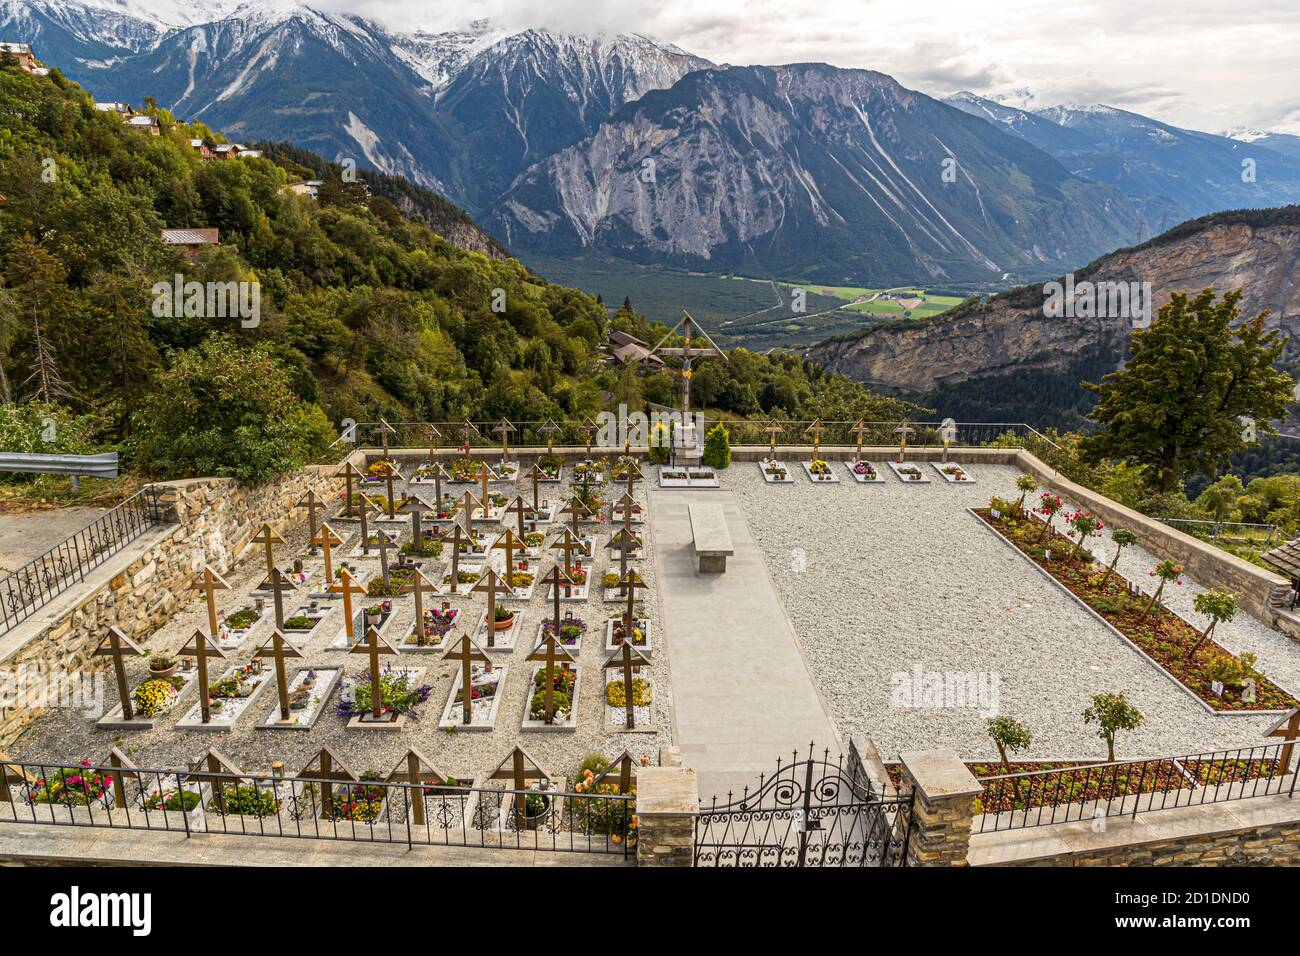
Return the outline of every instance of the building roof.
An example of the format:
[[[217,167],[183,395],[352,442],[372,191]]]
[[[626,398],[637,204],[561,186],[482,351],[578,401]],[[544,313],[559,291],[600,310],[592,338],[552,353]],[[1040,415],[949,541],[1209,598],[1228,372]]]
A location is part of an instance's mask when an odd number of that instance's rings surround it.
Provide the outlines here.
[[[652,365],[659,366],[665,365],[658,356],[652,354],[652,349],[644,342],[628,333],[617,330],[611,330],[607,336],[607,342],[615,359],[625,364],[636,362],[648,362]]]
[[[192,228],[188,229],[161,229],[161,240],[166,245],[184,246],[197,245],[214,245],[219,243],[219,230],[215,228]]]
[[[96,102],[94,105],[96,110],[103,112],[127,112],[131,109],[128,104],[121,102]]]
[[[1264,553],[1260,556],[1263,561],[1282,572],[1286,576],[1294,580],[1300,577],[1300,537]]]
[[[226,144],[220,144],[212,148],[214,152],[242,151],[246,148],[241,144],[235,143],[230,143]]]
[[[155,126],[159,124],[155,117],[146,115],[133,116],[126,120],[128,125],[143,126]]]
[[[0,53],[25,54],[34,54],[30,44],[4,41],[0,41]]]

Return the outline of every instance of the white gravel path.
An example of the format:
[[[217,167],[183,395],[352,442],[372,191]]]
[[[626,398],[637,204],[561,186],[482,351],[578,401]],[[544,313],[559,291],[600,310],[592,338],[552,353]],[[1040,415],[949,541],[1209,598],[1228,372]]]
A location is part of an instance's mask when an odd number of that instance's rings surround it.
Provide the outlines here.
[[[948,485],[926,464],[932,483],[906,486],[884,470],[886,483],[859,485],[846,478],[839,485],[815,486],[798,473],[793,485],[766,485],[755,463],[739,462],[725,472],[724,482],[740,499],[820,688],[843,734],[871,736],[888,758],[904,750],[951,747],[969,759],[997,756],[986,735],[984,706],[990,703],[1027,724],[1036,737],[1027,757],[1105,756],[1104,745],[1080,717],[1094,693],[1123,691],[1147,716],[1144,726],[1119,738],[1119,755],[1156,755],[1255,745],[1272,716],[1215,716],[1041,576],[1024,557],[996,537],[965,509],[986,505],[992,495],[1016,498],[1014,467],[985,465],[965,466],[977,483],[968,486]],[[1255,649],[1268,676],[1288,689],[1300,688],[1300,646],[1244,614],[1215,632],[1230,650]],[[900,702],[892,693],[892,676],[916,670],[980,674],[997,693],[966,707],[926,706],[925,699]],[[1121,559],[1120,570],[1144,585],[1156,559],[1134,547]],[[1190,603],[1199,587],[1189,579],[1170,596],[1170,605],[1196,622]],[[1108,540],[1097,551],[1113,554]]]
[[[141,767],[174,767],[215,747],[248,772],[266,772],[274,760],[283,760],[288,773],[296,772],[327,744],[357,772],[388,772],[412,745],[444,772],[468,778],[492,771],[518,743],[549,771],[571,785],[584,756],[598,750],[612,758],[626,749],[635,756],[647,755],[656,763],[659,748],[671,744],[671,698],[668,656],[663,646],[654,647],[652,668],[658,733],[607,733],[605,728],[603,622],[617,608],[599,600],[599,580],[611,563],[606,545],[614,528],[607,523],[583,525],[597,534],[593,600],[561,605],[589,623],[578,658],[582,674],[577,732],[522,732],[520,726],[532,665],[524,659],[532,649],[539,624],[550,617],[552,606],[545,588],[538,587],[525,607],[519,642],[512,653],[491,655],[495,663],[510,666],[494,731],[447,733],[436,727],[451,686],[453,664],[441,661],[440,654],[404,654],[384,659],[396,666],[425,668],[422,682],[433,684],[418,721],[408,721],[400,732],[348,731],[336,711],[339,691],[335,690],[315,728],[307,732],[255,730],[254,726],[275,703],[275,687],[269,687],[235,729],[222,732],[177,732],[173,726],[198,699],[193,693],[162,718],[155,730],[139,732],[102,731],[77,711],[53,711],[34,722],[11,749],[14,759],[59,761],[102,760],[115,742]],[[292,665],[342,666],[348,676],[357,675],[367,667],[366,657],[325,648],[343,618],[337,609],[315,634],[290,638],[305,656]],[[206,626],[205,604],[195,599],[142,646],[176,652],[198,626]],[[251,601],[247,593],[265,578],[261,551],[253,548],[238,568],[225,575],[233,590],[218,598],[223,611]],[[651,540],[640,573],[650,588],[643,607],[657,634],[660,620]],[[247,663],[269,632],[263,624],[227,661],[211,665],[213,678],[231,663]],[[414,616],[412,597],[395,598],[396,618],[385,634],[394,647]],[[283,567],[306,548],[306,526],[297,529],[275,555]],[[450,599],[467,624],[485,611],[486,598],[479,595]],[[341,552],[350,550],[360,538],[356,523],[335,523],[336,531],[348,539]],[[127,665],[132,687],[145,675],[145,662],[136,658]],[[105,686],[110,708],[118,693],[109,671]],[[540,562],[539,577],[553,564],[552,551]],[[546,485],[542,494],[557,497],[562,486]],[[307,566],[320,572],[320,558],[307,558]],[[287,600],[286,617],[300,604]],[[638,486],[636,496],[645,505],[645,491]],[[379,571],[377,560],[361,564]],[[457,625],[451,632],[457,638],[465,629]],[[446,558],[433,560],[435,570]]]

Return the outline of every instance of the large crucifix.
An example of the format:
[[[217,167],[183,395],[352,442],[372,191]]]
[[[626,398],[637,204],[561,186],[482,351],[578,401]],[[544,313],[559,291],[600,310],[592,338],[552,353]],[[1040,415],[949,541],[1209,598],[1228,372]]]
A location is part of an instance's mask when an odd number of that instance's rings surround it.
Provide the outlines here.
[[[487,609],[485,619],[485,626],[488,639],[487,643],[489,648],[495,647],[495,615],[497,603],[497,595],[507,596],[513,594],[513,590],[507,579],[503,580],[492,567],[487,567],[485,572],[471,588],[471,593],[485,593],[487,597]]]
[[[812,459],[817,460],[819,456],[821,437],[826,430],[826,426],[818,418],[805,430],[805,434],[809,434],[813,436],[813,444]]]
[[[500,422],[493,426],[492,431],[500,435],[502,444],[501,459],[502,464],[506,463],[508,459],[508,436],[516,430],[513,424],[503,417]]]
[[[625,699],[626,728],[631,729],[635,728],[634,687],[634,676],[641,666],[650,666],[650,662],[639,649],[635,648],[631,641],[631,628],[629,624],[627,638],[621,646],[604,664],[605,670],[614,669],[621,669]]]
[[[515,792],[514,805],[515,829],[524,830],[527,813],[526,806],[528,782],[532,780],[540,780],[549,782],[552,778],[536,761],[517,745],[487,779],[498,779],[510,781],[511,787]]]
[[[340,573],[340,580],[331,584],[328,592],[342,594],[345,622],[345,633],[350,645],[356,641],[352,596],[357,595],[365,595],[367,591],[366,587],[359,583],[348,568],[344,567]]]
[[[257,533],[251,538],[251,543],[264,545],[267,581],[269,581],[275,566],[273,554],[273,544],[285,544],[285,539],[273,530],[269,523],[264,523]]]
[[[785,430],[774,418],[764,427],[763,431],[768,435],[769,443],[769,455],[771,459],[775,460],[776,456],[777,436]]]
[[[334,532],[331,526],[326,522],[321,524],[315,536],[311,539],[310,543],[321,548],[324,561],[324,576],[327,587],[333,580],[332,549],[344,543],[344,539]]]
[[[527,661],[544,662],[546,678],[543,685],[545,724],[552,724],[554,719],[554,685],[557,665],[576,665],[574,658],[559,642],[560,630],[556,628],[542,640],[526,658]],[[577,701],[570,701],[570,714],[576,714]]]
[[[461,637],[457,644],[443,655],[444,660],[460,662],[462,683],[461,689],[462,699],[462,725],[467,726],[472,723],[472,708],[473,704],[472,685],[472,664],[479,663],[491,667],[490,658],[466,635]]]
[[[698,442],[690,423],[690,385],[694,358],[720,357],[726,362],[726,355],[712,340],[690,313],[683,310],[683,318],[661,341],[650,353],[651,357],[668,355],[680,357],[683,361],[680,373],[682,381],[682,425]],[[682,340],[682,346],[665,348],[664,344],[669,338],[679,334]],[[703,346],[692,345],[696,335],[705,342]],[[670,449],[675,463],[675,447]]]
[[[291,715],[288,690],[288,682],[285,662],[286,658],[302,658],[302,654],[293,644],[288,641],[277,626],[266,643],[259,647],[253,655],[254,659],[263,659],[270,657],[274,660],[279,706],[279,719],[281,723],[291,723]]]
[[[209,694],[208,655],[224,660],[225,654],[215,642],[209,643],[211,639],[200,629],[196,629],[189,640],[178,652],[178,656],[195,658],[196,662],[202,724],[211,723],[211,705]]]
[[[207,609],[210,635],[215,639],[219,636],[219,627],[216,600],[216,590],[229,590],[230,586],[220,575],[205,566],[199,580],[193,587],[204,592]]]
[[[120,698],[123,718],[129,721],[135,718],[128,684],[124,657],[129,656],[145,656],[144,651],[115,626],[109,626],[107,635],[91,656],[111,656]]]
[[[365,635],[364,642],[359,642],[350,649],[349,653],[366,655],[369,660],[369,670],[371,697],[371,722],[380,722],[383,718],[382,684],[380,668],[380,657],[398,654],[383,638],[376,627],[371,626]]]
[[[421,647],[425,645],[425,613],[423,603],[423,595],[427,593],[431,595],[438,593],[436,586],[417,568],[411,578],[409,583],[403,587],[403,593],[412,593],[414,597],[416,645]]]
[[[299,501],[295,504],[295,508],[307,509],[309,525],[309,539],[315,539],[317,532],[317,523],[316,516],[318,511],[323,511],[325,506],[323,499],[310,488]]]
[[[527,532],[526,527],[527,519],[530,515],[535,517],[535,509],[527,504],[522,496],[516,496],[513,500],[504,510],[504,514],[517,517],[518,536],[522,539]]]

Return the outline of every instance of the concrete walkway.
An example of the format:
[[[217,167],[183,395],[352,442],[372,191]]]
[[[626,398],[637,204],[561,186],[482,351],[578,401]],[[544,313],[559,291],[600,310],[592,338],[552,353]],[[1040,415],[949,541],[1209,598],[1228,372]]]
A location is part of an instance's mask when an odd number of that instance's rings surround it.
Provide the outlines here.
[[[759,774],[772,772],[779,756],[787,761],[795,747],[805,756],[810,741],[838,756],[843,746],[812,680],[792,628],[735,496],[728,490],[681,491],[650,488],[649,500],[663,634],[670,656],[676,743],[681,749],[684,764],[697,770],[702,801],[756,785]],[[735,552],[723,574],[697,574],[687,507],[692,501],[722,505]]]

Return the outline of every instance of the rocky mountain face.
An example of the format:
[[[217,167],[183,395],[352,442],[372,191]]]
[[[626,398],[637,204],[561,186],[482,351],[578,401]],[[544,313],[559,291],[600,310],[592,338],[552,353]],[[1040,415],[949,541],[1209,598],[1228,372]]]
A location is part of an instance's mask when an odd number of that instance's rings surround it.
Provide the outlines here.
[[[1058,159],[1069,171],[1085,180],[1114,185],[1143,211],[1146,238],[1184,220],[1227,209],[1279,206],[1300,201],[1300,137],[1265,133],[1223,136],[1178,128],[1138,114],[1101,105],[1057,106],[1035,110],[1006,105],[965,91],[945,99],[948,104],[983,119],[1010,135],[1024,139]]]
[[[973,301],[926,322],[901,321],[878,325],[858,335],[828,340],[809,349],[807,357],[834,371],[890,392],[927,393],[938,387],[1027,371],[1064,372],[1082,355],[1101,353],[1111,356],[1110,368],[1119,366],[1132,329],[1132,320],[1116,318],[1049,318],[1045,313],[1043,287],[1026,285],[981,302]],[[1294,278],[1300,271],[1300,205],[1280,210],[1220,214],[1188,223],[1145,244],[1108,255],[1075,274],[1076,287],[1081,282],[1150,282],[1153,295],[1152,315],[1176,292],[1195,294],[1208,287],[1223,292],[1242,289],[1241,314],[1249,318],[1270,310],[1269,325],[1281,328],[1292,340],[1287,362],[1300,362],[1300,289]]]
[[[782,67],[738,67],[693,71],[669,89],[650,93],[615,115],[593,135],[533,166],[515,182],[488,223],[512,247],[562,255],[593,247],[640,261],[661,261],[714,271],[753,270],[829,282],[886,280],[926,282],[993,280],[1010,273],[1046,274],[1132,240],[1137,231],[1137,212],[1115,188],[1078,180],[1043,152],[876,72],[805,64]]]

